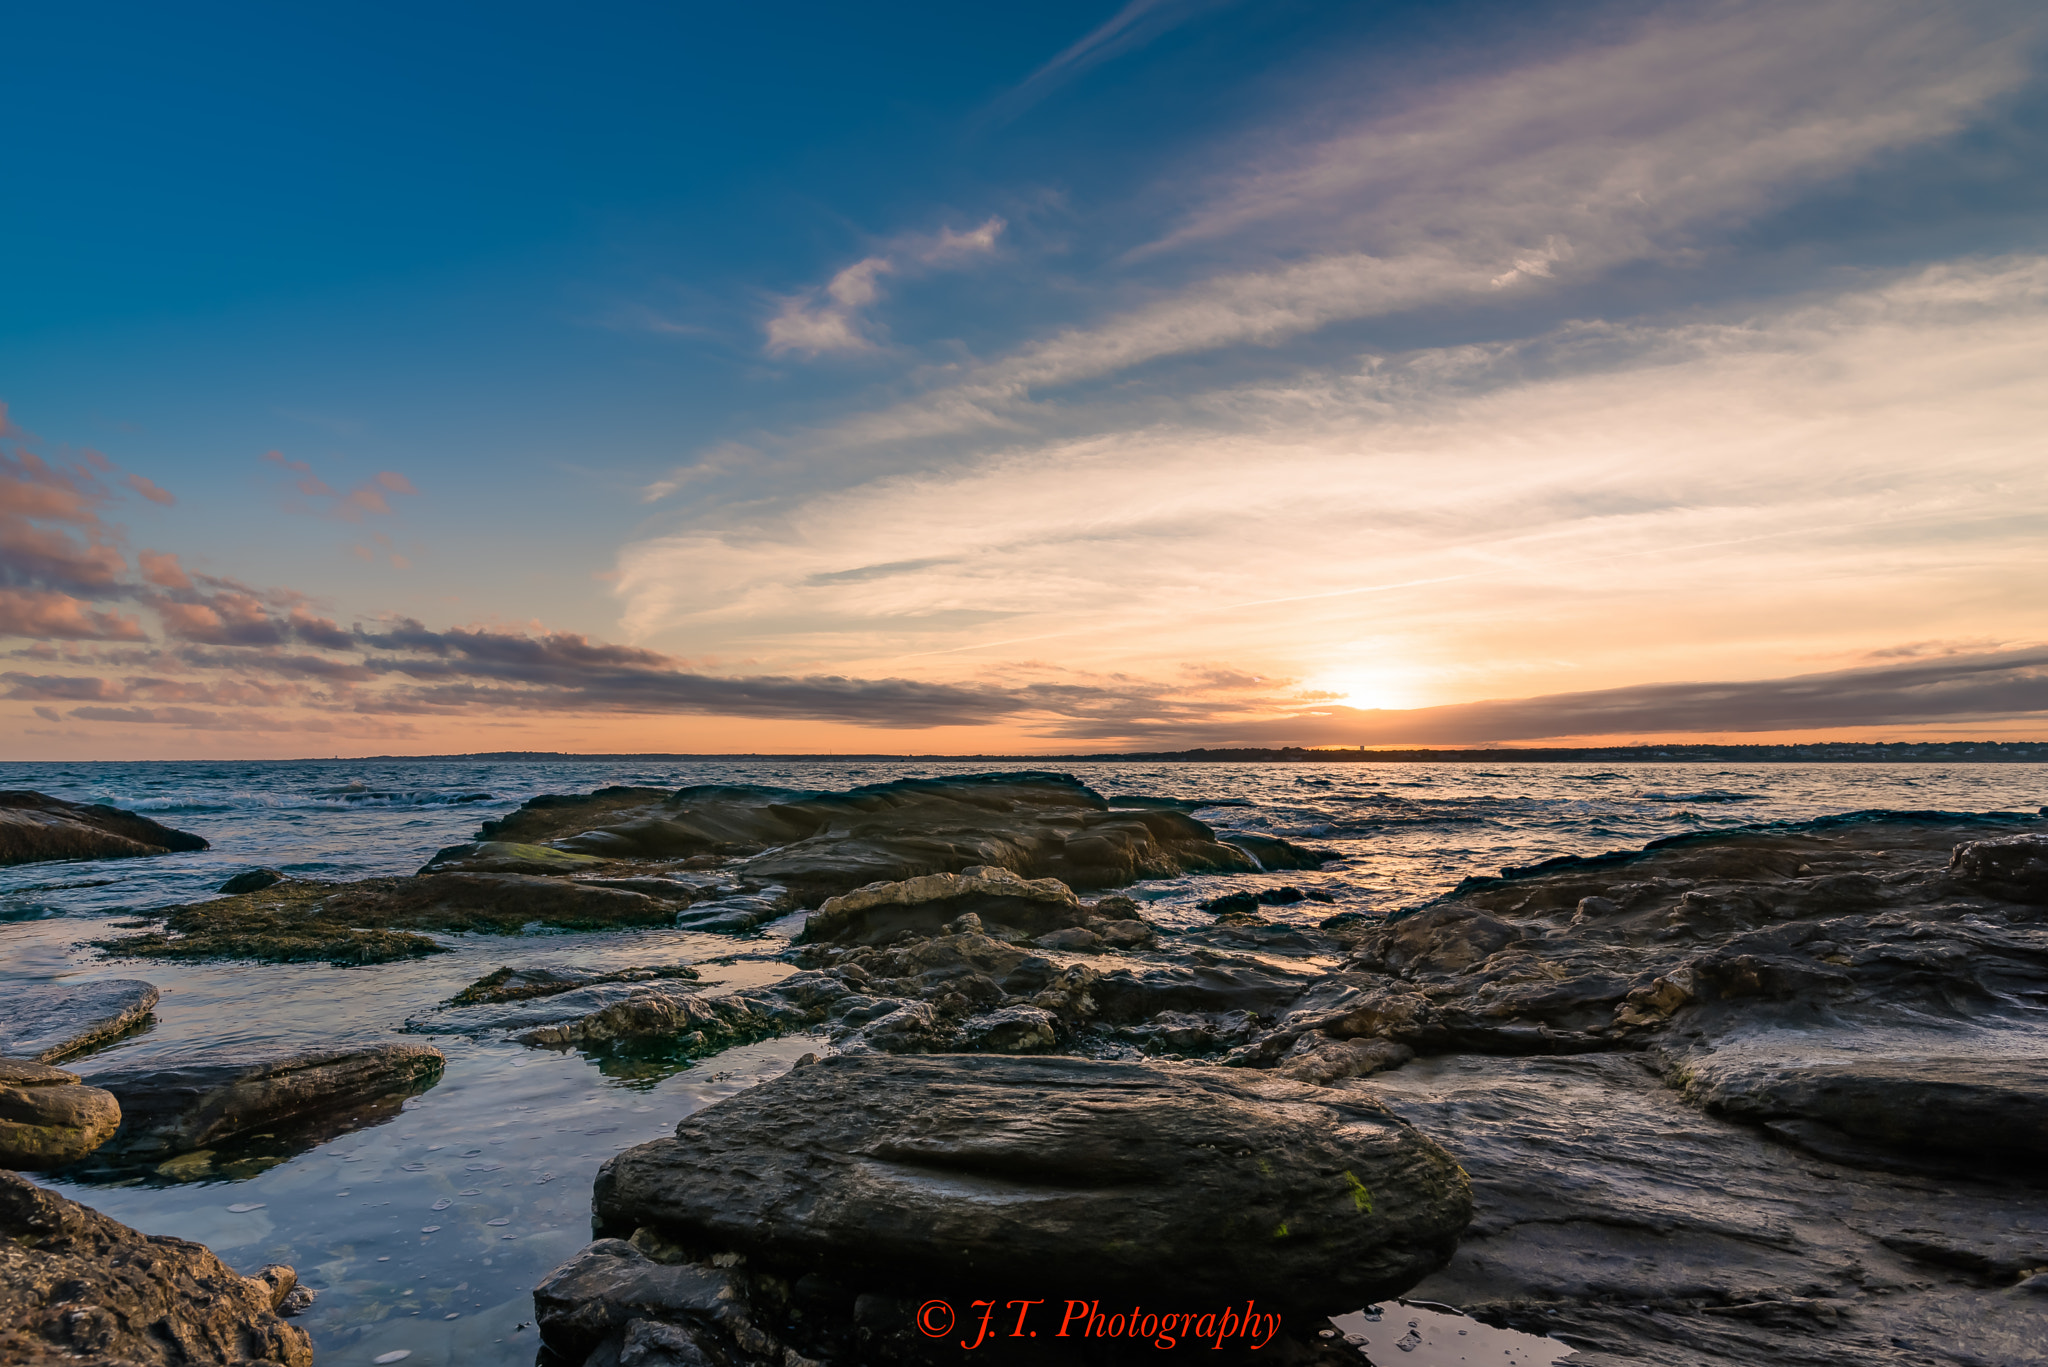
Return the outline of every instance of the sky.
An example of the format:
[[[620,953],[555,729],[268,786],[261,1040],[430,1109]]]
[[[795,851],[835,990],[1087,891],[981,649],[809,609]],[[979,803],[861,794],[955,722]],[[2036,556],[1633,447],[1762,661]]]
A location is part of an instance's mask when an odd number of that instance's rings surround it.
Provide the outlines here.
[[[0,751],[17,760],[273,757],[498,751],[1051,754],[1250,745],[1463,745],[2048,737],[2048,13],[2010,0],[1638,4],[1188,0],[1034,4],[152,5],[88,2],[9,11],[0,230]]]

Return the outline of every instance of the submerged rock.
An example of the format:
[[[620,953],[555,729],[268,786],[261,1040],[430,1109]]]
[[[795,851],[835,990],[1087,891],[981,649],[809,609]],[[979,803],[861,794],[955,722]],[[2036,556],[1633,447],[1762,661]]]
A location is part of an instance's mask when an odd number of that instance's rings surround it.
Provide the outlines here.
[[[906,932],[929,936],[960,915],[973,913],[984,926],[995,923],[1030,937],[1080,924],[1084,915],[1079,898],[1070,886],[1055,878],[1025,880],[1004,867],[972,866],[958,873],[931,874],[900,881],[875,882],[828,900],[806,922],[800,940],[875,944]]]
[[[164,1236],[147,1236],[7,1172],[0,1172],[0,1360],[29,1367],[69,1363],[241,1367],[263,1362],[289,1367],[311,1367],[314,1352],[308,1335],[275,1313],[297,1284],[292,1268],[273,1264],[254,1277],[239,1276],[201,1244]]]
[[[481,841],[537,844],[602,859],[654,861],[729,860],[747,878],[784,885],[804,897],[825,897],[871,884],[996,865],[1028,879],[1054,877],[1078,889],[1114,887],[1145,877],[1317,867],[1330,855],[1259,835],[1221,839],[1211,828],[1175,809],[1116,809],[1069,774],[1025,772],[903,780],[834,793],[716,784],[677,790],[610,788],[582,797],[543,797],[481,828]]]
[[[120,1101],[122,1123],[116,1135],[94,1159],[101,1163],[158,1164],[174,1155],[203,1150],[252,1132],[339,1122],[352,1129],[350,1112],[367,1108],[376,1119],[404,1098],[434,1085],[445,1062],[440,1050],[417,1042],[385,1044],[264,1056],[207,1054],[182,1060],[163,1060],[91,1074],[88,1083],[111,1093]]]
[[[29,983],[0,985],[0,1056],[50,1063],[118,1038],[146,1024],[160,996],[154,985],[138,980],[114,979],[75,983]]]
[[[933,1294],[956,1283],[1004,1287],[1004,1295],[1202,1294],[1330,1313],[1401,1292],[1445,1261],[1470,1214],[1465,1176],[1438,1146],[1367,1098],[1241,1072],[1056,1058],[839,1056],[799,1069],[691,1115],[671,1139],[641,1145],[608,1161],[595,1182],[594,1211],[599,1233],[629,1234],[644,1228],[681,1247],[744,1252],[755,1266]]]
[[[84,1157],[111,1137],[120,1123],[121,1111],[114,1097],[106,1091],[81,1085],[78,1075],[42,1064],[0,1058],[0,1167],[17,1170],[37,1170],[59,1167]]]
[[[211,847],[203,838],[176,830],[129,811],[98,804],[77,804],[29,790],[0,791],[0,866],[51,860],[124,858],[206,850]]]

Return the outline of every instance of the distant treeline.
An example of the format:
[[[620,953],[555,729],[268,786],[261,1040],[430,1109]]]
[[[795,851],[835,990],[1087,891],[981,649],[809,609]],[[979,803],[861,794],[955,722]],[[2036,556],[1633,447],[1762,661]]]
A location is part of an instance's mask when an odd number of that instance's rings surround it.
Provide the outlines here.
[[[581,754],[558,752],[512,751],[433,756],[372,756],[365,760],[578,761],[701,762],[769,761],[786,762],[949,762],[1043,766],[1077,762],[1160,763],[1497,763],[1860,762],[2048,762],[2048,742],[1952,741],[1948,742],[1841,742],[1771,745],[1662,745],[1556,748],[1399,749],[1249,748],[1049,755],[829,754]]]

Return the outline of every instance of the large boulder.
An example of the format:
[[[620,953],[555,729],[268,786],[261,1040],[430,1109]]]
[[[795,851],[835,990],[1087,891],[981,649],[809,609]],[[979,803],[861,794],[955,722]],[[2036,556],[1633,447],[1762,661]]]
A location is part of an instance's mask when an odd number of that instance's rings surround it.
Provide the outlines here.
[[[1332,856],[1268,837],[1223,836],[1179,810],[1116,809],[1070,774],[1020,772],[899,780],[835,793],[722,784],[679,789],[609,788],[584,797],[544,796],[481,828],[479,838],[490,845],[541,845],[611,860],[730,861],[744,877],[789,888],[802,897],[827,897],[880,881],[899,881],[986,865],[1007,869],[1027,879],[1056,878],[1077,889],[1103,888],[1192,872],[1252,872],[1316,867]],[[435,868],[463,867],[463,856],[448,850]]]
[[[207,850],[210,844],[201,837],[167,827],[135,813],[101,804],[77,804],[29,790],[0,791],[0,866],[50,860],[123,858]]]
[[[202,1245],[173,1237],[147,1236],[7,1172],[0,1172],[0,1361],[24,1367],[53,1367],[86,1363],[117,1367],[194,1367],[214,1363],[224,1367],[311,1367],[313,1352],[309,1336],[275,1313],[297,1284],[292,1268],[273,1264],[252,1277],[239,1276]]]
[[[1002,1286],[1006,1295],[1103,1296],[1165,1292],[1337,1313],[1405,1290],[1448,1258],[1471,1213],[1468,1181],[1442,1149],[1369,1098],[1241,1071],[1054,1058],[860,1055],[829,1058],[715,1104],[680,1123],[675,1138],[641,1145],[610,1160],[596,1179],[593,1208],[600,1234],[626,1235],[644,1229],[686,1247],[737,1251],[771,1269],[904,1287]]]
[[[81,1085],[78,1075],[37,1063],[0,1058],[0,1168],[36,1170],[60,1167],[87,1155],[111,1137],[120,1123],[121,1111],[113,1095],[103,1090]]]
[[[76,983],[23,983],[0,985],[0,1056],[50,1063],[121,1036],[147,1022],[160,996],[154,985],[138,980],[113,979]]]
[[[439,1080],[445,1061],[441,1051],[427,1044],[402,1042],[264,1056],[216,1054],[150,1062],[92,1074],[87,1083],[112,1093],[120,1102],[123,1124],[106,1151],[132,1160],[147,1161],[207,1148],[238,1135],[317,1119],[383,1099],[414,1094]]]

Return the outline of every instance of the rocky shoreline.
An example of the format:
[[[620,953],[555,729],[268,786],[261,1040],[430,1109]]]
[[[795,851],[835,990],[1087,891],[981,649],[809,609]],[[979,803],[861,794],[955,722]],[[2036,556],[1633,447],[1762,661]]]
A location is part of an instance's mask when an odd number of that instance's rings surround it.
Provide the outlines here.
[[[706,987],[680,963],[596,973],[504,969],[406,1020],[410,1035],[489,1037],[600,1057],[702,1058],[746,1041],[809,1032],[823,1055],[613,1159],[597,1178],[593,1244],[535,1292],[546,1352],[558,1364],[966,1361],[952,1340],[914,1331],[920,1304],[970,1305],[982,1285],[1027,1302],[1218,1303],[1278,1319],[1253,1361],[1359,1361],[1326,1318],[1404,1293],[1570,1344],[1581,1362],[2026,1363],[2048,1336],[2048,911],[2048,822],[2037,815],[1876,812],[1717,831],[1473,878],[1429,905],[1386,919],[1319,903],[1284,881],[1324,855],[1271,837],[1220,834],[1162,799],[1101,797],[1065,775],[1025,773],[889,783],[832,794],[730,786],[536,799],[406,878],[331,885],[265,876],[104,944],[114,954],[370,964],[440,952],[437,935],[541,926],[681,925],[744,937],[773,922],[793,930],[788,977],[739,992]],[[58,1075],[0,1079],[5,1096],[98,1090],[130,1116],[87,1163],[145,1165],[155,1181],[231,1175],[374,1115],[438,1077],[439,1051],[398,1040],[340,1058],[197,1060],[139,1077],[47,1065],[133,1024],[138,983],[55,1035],[12,1034],[0,1051]],[[1257,889],[1213,900],[1207,927],[1166,929],[1116,887],[1202,871],[1251,875]],[[1072,1333],[1062,1361],[1117,1360],[1131,1345]],[[258,1128],[299,1134],[259,1154],[234,1147]]]

